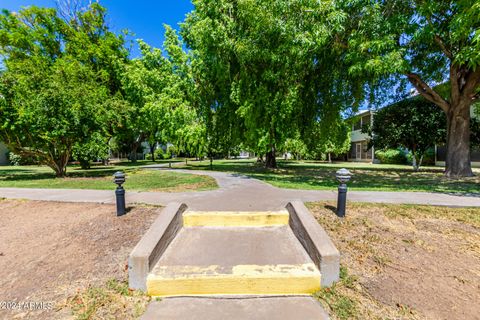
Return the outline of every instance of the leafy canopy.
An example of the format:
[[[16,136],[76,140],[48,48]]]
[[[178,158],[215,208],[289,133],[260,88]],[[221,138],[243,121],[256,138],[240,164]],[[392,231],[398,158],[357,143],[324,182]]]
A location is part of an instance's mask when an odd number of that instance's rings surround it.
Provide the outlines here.
[[[94,3],[87,11],[77,13],[77,21],[66,21],[59,17],[56,10],[34,7],[25,8],[18,13],[3,11],[0,17],[0,54],[4,64],[0,77],[0,140],[6,142],[11,150],[17,154],[36,157],[38,161],[51,167],[58,176],[63,176],[74,146],[87,142],[92,134],[96,132],[103,134],[103,126],[116,111],[107,107],[113,94],[119,89],[118,75],[115,71],[117,65],[126,60],[127,53],[123,46],[123,38],[109,31],[105,22],[105,9]]]

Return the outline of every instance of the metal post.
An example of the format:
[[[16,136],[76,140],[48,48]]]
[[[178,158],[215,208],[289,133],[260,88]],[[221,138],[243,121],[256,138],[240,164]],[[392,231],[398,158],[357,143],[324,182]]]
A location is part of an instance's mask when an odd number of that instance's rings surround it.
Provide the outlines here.
[[[345,217],[346,211],[347,188],[347,184],[346,183],[350,180],[352,175],[347,169],[344,168],[339,170],[336,173],[336,178],[340,183],[338,187],[337,211],[337,216],[341,217]]]
[[[125,214],[126,213],[125,194],[125,190],[122,186],[118,186],[115,191],[116,197],[116,202],[117,216],[121,216]]]
[[[346,207],[347,189],[347,185],[343,183],[338,186],[338,191],[337,210],[337,216],[341,217],[345,217]]]
[[[125,175],[124,173],[119,171],[114,174],[114,183],[118,185],[115,191],[116,199],[116,204],[117,216],[121,216],[125,214],[126,214],[125,194],[125,190],[122,185],[125,181]]]

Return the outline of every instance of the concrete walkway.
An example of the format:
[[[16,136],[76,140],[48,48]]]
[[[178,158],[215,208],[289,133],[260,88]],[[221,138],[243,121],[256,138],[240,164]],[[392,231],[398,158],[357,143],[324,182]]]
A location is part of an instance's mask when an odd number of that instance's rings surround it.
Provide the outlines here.
[[[335,200],[337,195],[336,190],[302,190],[278,188],[258,180],[243,175],[221,172],[172,169],[167,169],[160,165],[145,167],[152,170],[172,170],[176,172],[205,175],[215,178],[220,189],[209,191],[169,193],[165,192],[142,192],[128,191],[128,180],[125,186],[127,192],[126,197],[128,203],[141,203],[159,205],[165,205],[173,201],[186,203],[192,210],[214,210],[218,211],[229,210],[279,210],[284,208],[287,203],[293,200],[300,200],[304,202],[327,200]],[[365,191],[349,191],[347,200],[357,202],[366,202],[404,204],[415,204],[460,207],[480,207],[480,196],[461,196],[438,193],[418,192],[387,192]],[[114,203],[114,187],[112,183],[112,190],[44,189],[9,188],[0,188],[0,197],[7,198],[17,198],[35,200],[81,202]]]

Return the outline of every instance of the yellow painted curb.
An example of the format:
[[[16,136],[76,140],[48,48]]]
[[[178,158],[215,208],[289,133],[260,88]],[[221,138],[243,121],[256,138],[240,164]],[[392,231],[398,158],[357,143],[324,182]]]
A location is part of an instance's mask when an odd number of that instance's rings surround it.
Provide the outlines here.
[[[215,265],[206,267],[184,266],[157,266],[147,278],[147,291],[149,295],[161,297],[169,296],[224,295],[299,295],[312,294],[320,289],[321,277],[320,273],[314,264],[302,264],[298,265],[268,265],[264,266],[254,265],[240,265],[228,268]]]
[[[183,213],[183,224],[187,227],[212,226],[227,227],[260,227],[275,226],[288,225],[289,219],[289,215],[288,211],[250,212],[197,212],[191,211]]]

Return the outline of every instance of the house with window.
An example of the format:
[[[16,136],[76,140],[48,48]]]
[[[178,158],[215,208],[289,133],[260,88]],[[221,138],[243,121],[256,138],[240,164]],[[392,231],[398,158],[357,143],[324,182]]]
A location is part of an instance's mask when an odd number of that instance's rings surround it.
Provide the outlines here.
[[[362,133],[362,127],[366,125],[372,125],[374,120],[374,111],[366,110],[358,113],[350,119],[352,124],[351,131],[351,147],[349,152],[346,156],[347,161],[362,162],[368,162],[372,163],[377,162],[374,155],[375,151],[374,147],[368,149],[369,136],[365,133]],[[445,166],[446,151],[446,145],[435,145],[435,165],[443,167]],[[472,148],[471,154],[472,167],[480,167],[480,148]],[[480,119],[480,108],[475,109],[472,105],[471,110],[471,114],[472,118]]]
[[[372,125],[373,123],[374,112],[370,110],[366,110],[358,113],[351,119],[352,127],[350,135],[351,139],[351,147],[349,152],[347,155],[347,161],[365,162],[369,162],[373,163],[375,160],[374,152],[374,148],[368,148],[369,137],[367,133],[362,133],[362,128],[366,125]]]

